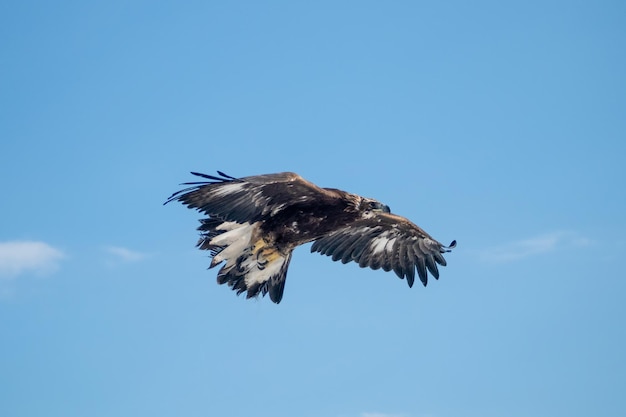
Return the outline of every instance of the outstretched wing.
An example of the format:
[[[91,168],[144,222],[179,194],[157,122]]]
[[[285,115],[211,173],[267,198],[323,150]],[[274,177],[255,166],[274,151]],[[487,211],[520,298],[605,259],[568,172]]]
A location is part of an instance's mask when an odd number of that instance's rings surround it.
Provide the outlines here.
[[[437,264],[445,266],[446,262],[442,255],[457,244],[454,240],[448,248],[435,240],[419,227],[403,217],[388,213],[377,213],[374,216],[358,220],[351,224],[315,241],[312,246],[311,251],[331,256],[333,261],[341,260],[343,264],[352,261],[357,262],[360,267],[381,268],[387,271],[393,270],[401,278],[406,278],[408,285],[412,287],[415,277],[415,269],[424,287],[427,283],[427,270],[438,280],[439,275]]]
[[[215,176],[192,172],[192,174],[203,178],[209,181],[191,182],[183,185],[193,185],[176,193],[169,197],[165,204],[175,200],[208,215],[229,221],[244,222],[254,222],[269,214],[273,215],[284,208],[295,203],[303,203],[315,201],[321,197],[334,198],[333,192],[319,187],[296,174],[291,172],[235,178],[218,171],[219,176]]]

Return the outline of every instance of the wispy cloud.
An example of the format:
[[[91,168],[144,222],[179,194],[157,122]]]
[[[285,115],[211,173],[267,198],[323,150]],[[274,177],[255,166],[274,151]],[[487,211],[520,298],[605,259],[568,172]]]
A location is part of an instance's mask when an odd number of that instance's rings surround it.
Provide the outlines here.
[[[149,256],[144,253],[136,251],[126,248],[118,246],[108,246],[104,248],[106,252],[114,256],[118,260],[126,262],[133,262],[140,261]]]
[[[45,274],[54,272],[58,268],[60,260],[64,258],[65,254],[60,250],[55,248],[44,242],[38,241],[10,241],[6,242],[0,242],[0,278],[13,278],[22,274],[27,273]]]
[[[560,249],[571,247],[581,247],[591,245],[592,241],[573,232],[559,231],[541,235],[496,246],[480,251],[479,255],[481,260],[492,262],[507,262],[520,260],[529,257],[548,253]]]

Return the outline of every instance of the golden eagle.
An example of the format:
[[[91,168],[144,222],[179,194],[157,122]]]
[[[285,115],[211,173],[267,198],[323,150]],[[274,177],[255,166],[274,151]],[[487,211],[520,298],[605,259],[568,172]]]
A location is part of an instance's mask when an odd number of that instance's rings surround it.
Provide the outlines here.
[[[437,280],[439,276],[437,264],[445,266],[446,262],[442,254],[456,246],[455,240],[448,247],[435,240],[422,229],[405,218],[391,213],[389,207],[377,201],[333,188],[321,188],[297,175],[290,172],[235,178],[218,171],[218,176],[191,172],[207,181],[183,183],[192,186],[172,194],[165,204],[176,200],[209,216],[200,220],[201,236],[197,244],[200,249],[209,250],[212,257],[210,269],[225,261],[217,276],[218,285],[227,283],[238,295],[247,291],[247,298],[269,294],[274,304],[282,300],[288,266],[294,249],[298,246],[313,241],[311,251],[331,256],[333,261],[356,262],[359,266],[388,271],[392,270],[412,288],[416,270],[421,281],[426,287],[428,270]]]

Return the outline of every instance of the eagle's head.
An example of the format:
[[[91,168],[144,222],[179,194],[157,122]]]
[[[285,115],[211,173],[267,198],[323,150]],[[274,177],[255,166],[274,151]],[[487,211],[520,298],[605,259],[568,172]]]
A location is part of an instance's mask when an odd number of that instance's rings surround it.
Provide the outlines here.
[[[390,207],[374,199],[363,197],[343,191],[335,189],[327,189],[326,190],[336,193],[342,197],[348,204],[351,210],[355,210],[362,213],[377,213],[381,212],[386,213],[390,213]]]
[[[390,213],[390,207],[376,200],[368,198],[363,198],[361,204],[361,209],[364,211],[370,211],[379,212]]]

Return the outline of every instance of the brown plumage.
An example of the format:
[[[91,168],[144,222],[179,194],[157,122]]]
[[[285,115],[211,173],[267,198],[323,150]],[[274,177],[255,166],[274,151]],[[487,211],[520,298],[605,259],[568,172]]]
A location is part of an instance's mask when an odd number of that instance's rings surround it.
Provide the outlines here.
[[[176,200],[208,216],[201,220],[199,248],[210,251],[212,257],[211,268],[223,262],[217,278],[219,284],[226,283],[239,294],[246,292],[248,298],[269,293],[272,302],[279,303],[282,299],[288,266],[295,247],[313,241],[311,251],[331,256],[334,261],[355,262],[360,266],[393,271],[401,278],[406,278],[409,286],[413,285],[416,271],[422,283],[426,286],[428,271],[437,279],[439,275],[437,264],[445,266],[446,262],[442,255],[456,245],[455,240],[447,247],[432,238],[423,230],[405,218],[390,213],[389,207],[375,200],[331,188],[321,188],[291,172],[237,178],[218,172],[219,176],[191,173],[208,181],[186,183],[190,187],[173,194],[165,203]]]

